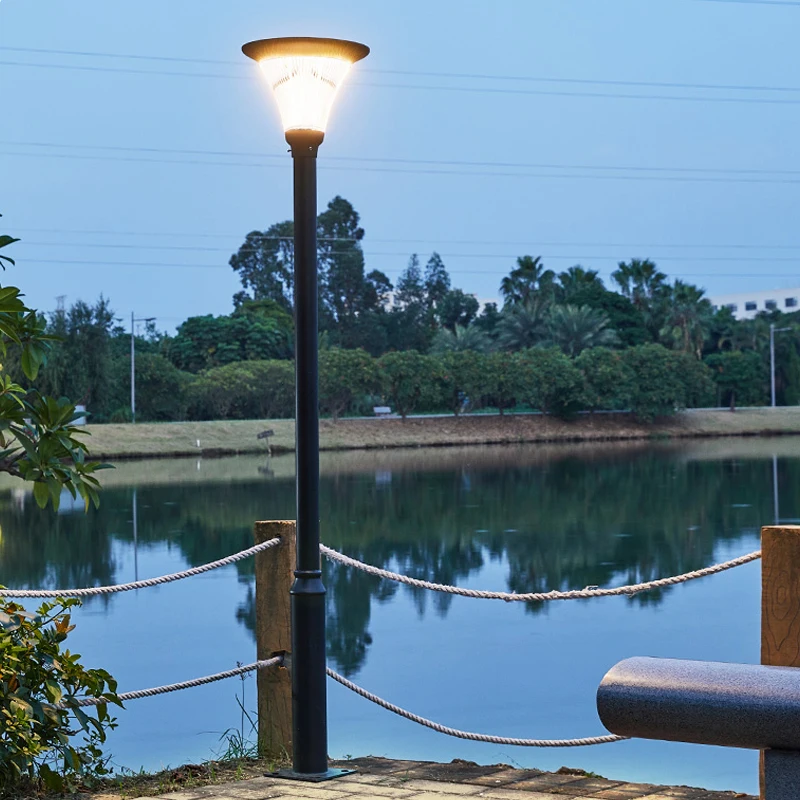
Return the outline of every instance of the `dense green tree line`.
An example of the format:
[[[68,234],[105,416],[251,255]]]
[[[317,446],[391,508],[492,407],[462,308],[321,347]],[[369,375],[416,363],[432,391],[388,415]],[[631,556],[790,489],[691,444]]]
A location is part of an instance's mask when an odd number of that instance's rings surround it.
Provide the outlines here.
[[[776,398],[780,405],[800,404],[800,313],[762,312],[755,320],[737,321],[729,309],[715,310],[699,288],[680,280],[671,281],[648,259],[619,263],[608,289],[596,271],[577,265],[559,273],[546,269],[540,257],[521,256],[499,285],[501,304],[484,304],[455,286],[440,255],[434,252],[424,265],[415,253],[394,285],[384,273],[367,269],[359,214],[347,200],[336,196],[318,218],[320,286],[321,392],[323,411],[334,417],[349,413],[368,413],[374,404],[388,404],[404,416],[412,412],[531,408],[566,416],[580,410],[632,409],[645,418],[686,406],[757,405],[769,402],[769,325],[791,328],[776,338]],[[151,420],[275,417],[292,415],[293,298],[293,224],[288,220],[248,234],[229,264],[243,283],[229,315],[190,317],[169,337],[149,327],[136,337],[137,416]],[[58,338],[35,386],[44,392],[85,402],[94,421],[130,419],[130,339],[103,297],[92,306],[80,301],[49,316],[48,333]],[[12,358],[6,369],[20,380],[22,371]]]

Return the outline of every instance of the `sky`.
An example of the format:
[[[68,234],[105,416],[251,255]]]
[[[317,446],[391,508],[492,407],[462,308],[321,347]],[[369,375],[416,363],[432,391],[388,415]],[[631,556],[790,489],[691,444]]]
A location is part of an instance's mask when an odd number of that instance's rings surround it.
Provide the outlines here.
[[[240,46],[251,39],[295,35],[332,36],[365,42],[373,52],[355,67],[335,106],[319,159],[319,208],[338,194],[350,200],[362,217],[367,270],[380,269],[395,281],[412,253],[440,252],[456,286],[487,300],[496,298],[500,281],[521,254],[542,255],[546,266],[559,272],[575,264],[598,270],[606,282],[619,260],[650,257],[670,276],[692,281],[712,294],[800,285],[800,235],[798,229],[800,82],[796,44],[800,4],[791,0],[407,0],[305,0],[303,4],[240,0],[0,0],[0,231],[23,238],[8,252],[18,260],[4,278],[23,289],[31,306],[50,312],[60,296],[93,302],[103,293],[120,318],[156,317],[159,329],[172,330],[189,315],[230,313],[239,282],[227,262],[248,233],[292,217],[291,166],[274,101]]]

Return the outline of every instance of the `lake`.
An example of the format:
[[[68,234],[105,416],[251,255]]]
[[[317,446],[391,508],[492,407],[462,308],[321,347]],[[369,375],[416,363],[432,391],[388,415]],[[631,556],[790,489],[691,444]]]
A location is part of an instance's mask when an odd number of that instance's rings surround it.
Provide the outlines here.
[[[604,445],[539,445],[331,453],[321,455],[322,542],[366,562],[437,582],[519,592],[621,585],[685,572],[758,549],[760,525],[800,518],[800,440],[778,438]],[[508,603],[455,597],[398,586],[338,565],[327,564],[329,665],[392,702],[452,727],[512,737],[569,738],[603,734],[593,701],[598,682],[614,663],[633,654],[758,663],[760,643],[760,564],[756,563],[666,590],[634,596],[541,604]],[[123,463],[106,477],[100,510],[87,513],[67,502],[58,514],[39,511],[27,489],[0,490],[0,582],[11,588],[58,588],[116,583],[164,574],[217,559],[252,545],[253,520],[294,518],[293,456]],[[124,692],[205,675],[255,660],[253,562],[249,561],[170,585],[88,600],[75,614],[70,648],[83,654],[84,664],[109,669]],[[329,688],[330,755],[373,755],[446,761],[456,758],[552,769],[566,765],[621,779],[757,792],[757,753],[668,743],[634,741],[568,750],[527,749],[453,740],[390,714],[331,682]],[[154,769],[207,759],[224,748],[223,733],[242,724],[237,696],[249,710],[255,707],[255,679],[249,676],[160,697],[129,702],[108,745],[118,767]]]

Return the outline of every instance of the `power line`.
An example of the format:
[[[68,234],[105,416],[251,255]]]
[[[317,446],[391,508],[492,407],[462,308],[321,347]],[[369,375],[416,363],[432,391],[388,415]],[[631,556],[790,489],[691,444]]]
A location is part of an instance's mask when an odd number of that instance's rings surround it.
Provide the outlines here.
[[[795,0],[699,0],[702,2],[709,2],[729,4],[754,5],[780,6],[793,7],[800,6],[800,2],[796,2]]]
[[[800,175],[800,170],[779,170],[756,168],[671,167],[632,165],[602,165],[531,162],[413,159],[400,157],[338,156],[334,155],[325,158],[329,161],[402,164],[407,165],[486,167],[539,169],[574,169],[606,171],[667,172],[690,173],[739,174]],[[233,157],[249,157],[281,159],[281,166],[285,166],[286,154],[245,151],[196,149],[109,145],[8,140],[0,142],[2,146],[138,152]]]
[[[333,171],[417,175],[484,177],[498,177],[540,179],[618,180],[644,182],[748,184],[777,184],[792,185],[800,183],[800,178],[718,177],[703,175],[644,175],[565,173],[545,173],[446,169],[363,166],[345,166],[323,163],[318,168],[324,171]],[[144,164],[169,164],[193,166],[217,166],[289,170],[289,162],[269,164],[253,162],[214,161],[191,159],[140,158],[129,156],[86,155],[71,153],[33,153],[0,151],[0,155],[16,157],[101,161]],[[797,174],[793,171],[786,171],[786,175]],[[654,172],[669,168],[653,168]],[[597,167],[596,169],[615,169]],[[648,168],[634,168],[644,170]]]
[[[472,73],[388,69],[377,69],[366,67],[359,67],[359,73],[386,75],[399,75],[415,77],[429,77],[462,80],[475,80],[544,83],[575,85],[623,86],[638,87],[694,89],[721,91],[741,91],[800,92],[800,87],[742,84],[721,84],[682,82],[553,77]],[[224,65],[247,69],[252,72],[252,65],[241,61],[135,54],[124,54],[90,51],[56,50],[41,48],[11,47],[0,47],[0,51],[22,52],[52,55],[61,55],[185,63]]]
[[[350,85],[374,88],[489,94],[538,96],[551,96],[606,99],[659,100],[711,103],[712,102],[778,105],[800,105],[800,99],[752,98],[657,94],[642,94],[551,90],[543,89],[519,89],[464,86],[442,86],[418,84],[384,83],[373,83],[357,80],[353,80]],[[13,61],[0,61],[0,65],[36,68],[146,75],[235,80],[257,80],[256,75],[242,76],[212,73],[184,72],[70,64],[44,64],[35,62]]]
[[[148,262],[71,259],[26,259],[27,264],[73,264],[107,266],[132,266],[219,269],[231,269],[227,265]],[[660,262],[751,262],[800,264],[800,256],[791,258],[703,256],[658,256],[653,254],[650,259]],[[563,254],[541,254],[541,259],[571,261],[575,262],[614,259],[613,256],[598,254],[567,255]],[[440,253],[443,258],[516,259],[516,255],[493,253]],[[408,256],[408,251],[396,252],[364,251],[364,257],[381,257]],[[330,251],[325,255],[351,255],[351,251]]]
[[[699,243],[678,244],[671,243],[579,242],[519,240],[429,239],[406,238],[402,239],[383,239],[369,238],[370,242],[386,244],[418,244],[503,245],[527,248],[550,247],[613,247],[617,248],[718,249],[792,250],[800,248],[800,244],[795,244]],[[36,233],[66,235],[88,235],[140,237],[235,239],[242,240],[242,232],[231,233],[160,232],[136,230],[92,229],[15,228],[15,233]],[[293,241],[291,236],[267,236],[251,230],[245,236],[255,233],[253,240],[278,241]],[[55,242],[32,242],[25,240],[21,244],[48,246],[81,246],[85,243]],[[346,237],[318,237],[318,241],[341,241],[346,242],[365,241]],[[153,245],[144,249],[171,249]],[[227,248],[211,249],[223,252],[230,252]],[[138,245],[125,245],[133,248]]]
[[[607,247],[633,249],[665,248],[670,249],[720,249],[785,250],[799,250],[800,245],[696,244],[673,244],[550,242],[511,242],[503,240],[426,240],[404,239],[369,239],[371,243],[390,244],[460,244],[520,246],[530,249],[542,247]],[[72,247],[110,249],[160,250],[202,252],[231,253],[230,248],[220,247],[180,245],[142,245],[130,243],[115,244],[111,243],[81,242],[45,242],[24,240],[21,244],[25,246],[54,247]],[[364,242],[360,239],[341,237],[318,237],[318,241],[343,242]],[[250,238],[261,241],[293,241],[293,237],[279,237],[255,236]],[[236,253],[258,253],[261,249],[240,247]],[[468,254],[444,254],[453,257],[473,257]],[[404,255],[409,251],[393,253],[382,253],[379,255]],[[501,253],[488,255],[483,254],[479,257],[501,257]],[[515,258],[515,254],[502,254],[502,257]],[[763,260],[775,261],[774,257]],[[331,254],[343,254],[335,251]]]

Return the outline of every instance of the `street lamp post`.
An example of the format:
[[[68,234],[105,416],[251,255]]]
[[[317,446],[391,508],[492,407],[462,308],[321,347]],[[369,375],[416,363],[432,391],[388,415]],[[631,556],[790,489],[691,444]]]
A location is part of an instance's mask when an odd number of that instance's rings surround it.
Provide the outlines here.
[[[775,373],[775,347],[774,336],[776,332],[782,332],[790,330],[792,329],[789,327],[776,328],[774,324],[770,324],[770,370],[771,392],[771,406],[776,408],[776,396]]]
[[[335,96],[353,63],[369,55],[367,46],[344,40],[312,38],[278,38],[250,42],[242,47],[244,54],[258,62],[276,98],[294,166],[294,256],[296,405],[296,516],[297,558],[291,595],[292,643],[291,666],[293,710],[292,729],[293,769],[281,772],[287,777],[321,781],[342,774],[342,770],[328,770],[325,615],[325,588],[321,579],[319,519],[318,322],[316,158]]]
[[[135,423],[136,419],[135,394],[135,322],[150,322],[156,319],[155,317],[143,318],[135,318],[134,312],[131,312],[131,401],[131,405],[132,423]]]

